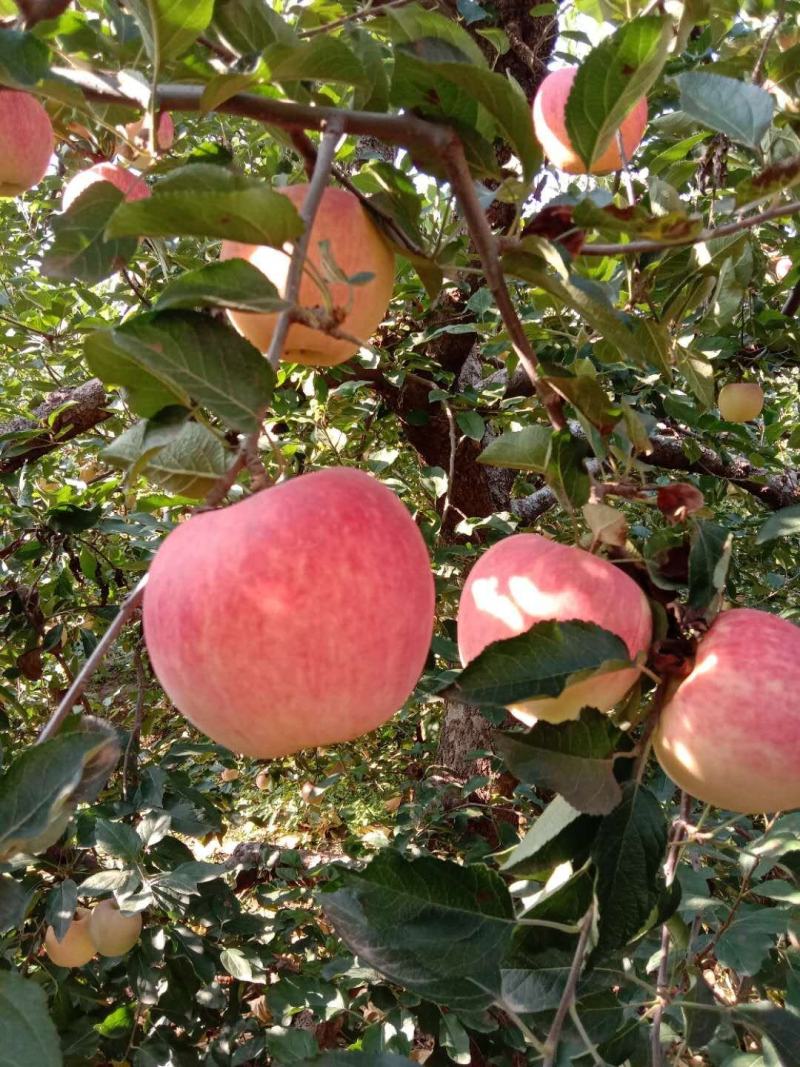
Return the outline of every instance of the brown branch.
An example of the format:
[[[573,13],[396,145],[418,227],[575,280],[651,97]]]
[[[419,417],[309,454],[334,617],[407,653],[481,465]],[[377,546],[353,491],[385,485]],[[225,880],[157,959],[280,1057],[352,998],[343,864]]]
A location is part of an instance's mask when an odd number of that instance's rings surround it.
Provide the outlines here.
[[[795,315],[800,308],[800,280],[798,280],[791,291],[784,304],[781,310],[784,316],[791,317]]]
[[[38,408],[34,409],[32,419],[18,417],[0,426],[0,435],[37,432],[20,441],[8,440],[0,442],[0,474],[10,473],[56,449],[73,438],[89,430],[110,417],[111,413],[106,410],[107,398],[103,385],[99,379],[92,379],[80,385],[54,390]],[[13,448],[14,454],[9,454]]]
[[[557,1051],[563,1025],[570,1008],[574,1002],[577,985],[579,980],[594,919],[594,905],[591,905],[582,922],[577,945],[566,984],[548,1034],[545,1045],[546,1057],[542,1067],[554,1067]]]

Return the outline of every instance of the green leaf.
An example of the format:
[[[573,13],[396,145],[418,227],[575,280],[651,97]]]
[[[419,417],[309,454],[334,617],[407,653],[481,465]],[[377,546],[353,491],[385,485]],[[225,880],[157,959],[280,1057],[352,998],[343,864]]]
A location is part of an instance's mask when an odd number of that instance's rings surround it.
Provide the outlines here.
[[[476,68],[486,69],[487,65],[484,55],[469,33],[455,21],[435,11],[429,11],[414,3],[386,10],[391,37],[394,44],[413,44],[426,39],[437,39],[447,43],[454,49],[464,55],[465,61]]]
[[[53,927],[57,941],[62,940],[73,919],[76,909],[78,900],[77,887],[72,879],[66,878],[49,892],[45,911],[45,920]]]
[[[268,363],[257,350],[231,327],[201,313],[186,311],[147,312],[132,318],[115,328],[91,334],[85,344],[86,359],[93,372],[107,383],[126,387],[136,411],[149,417],[172,403],[190,407],[196,402],[205,407],[232,429],[248,432],[256,429],[260,422],[260,413],[271,397],[274,375]],[[136,370],[147,372],[141,383],[136,378]],[[161,390],[153,389],[154,380],[162,386]]]
[[[592,858],[597,870],[596,893],[598,908],[598,940],[591,957],[598,958],[623,947],[640,931],[657,905],[659,897],[659,878],[667,844],[667,827],[663,812],[655,796],[644,786],[629,781],[623,788],[623,800],[617,808],[603,819],[592,846]]]
[[[470,1039],[467,1031],[459,1020],[457,1014],[447,1013],[441,1016],[439,1032],[439,1043],[446,1052],[450,1060],[455,1063],[468,1065],[473,1062],[470,1047]]]
[[[649,16],[629,20],[612,35],[594,47],[580,65],[566,104],[565,121],[571,143],[587,167],[605,151],[623,120],[639,98],[646,94],[656,80],[664,65],[672,39],[672,24],[670,19],[657,16]]]
[[[42,272],[48,277],[70,282],[79,280],[92,285],[115,273],[126,264],[136,250],[137,238],[107,239],[106,234],[107,223],[124,199],[123,193],[109,182],[94,182],[71,204],[68,211],[52,216],[54,241],[43,257]]]
[[[753,975],[757,973],[775,944],[776,937],[788,929],[791,914],[788,909],[766,908],[742,904],[737,910],[730,923],[719,936],[715,951],[719,963],[734,970],[741,975]]]
[[[161,70],[166,62],[179,56],[190,47],[209,25],[214,11],[214,0],[126,0],[126,5],[138,23],[149,56],[157,72]]]
[[[390,1053],[336,1051],[334,1052],[323,1052],[312,1060],[296,1061],[295,1067],[414,1067],[414,1062],[396,1054]]]
[[[11,928],[19,927],[24,919],[28,898],[21,884],[9,875],[0,875],[0,933],[4,933]]]
[[[483,419],[477,412],[471,411],[462,411],[457,414],[456,419],[458,425],[464,435],[473,440],[480,442],[485,434],[486,427]]]
[[[556,373],[554,368],[544,367],[544,372],[547,383],[566,400],[604,435],[609,434],[622,417],[623,409],[611,400],[598,380],[590,375],[571,375],[567,372],[560,370]]]
[[[563,622],[547,621],[536,623],[525,633],[490,644],[461,671],[455,683],[459,696],[465,703],[501,707],[539,697],[557,697],[568,685],[597,674],[629,668],[631,664],[627,648],[620,637],[590,622],[576,620]]]
[[[758,531],[755,540],[755,544],[762,544],[777,538],[800,534],[800,505],[794,505],[779,510],[769,517]]]
[[[582,507],[589,499],[591,481],[583,460],[591,456],[591,450],[586,440],[574,437],[567,429],[553,432],[545,472],[545,479],[563,507],[569,511]]]
[[[63,832],[75,803],[91,793],[97,783],[97,775],[106,777],[119,758],[120,749],[113,732],[91,728],[92,718],[86,729],[58,736],[41,744],[29,748],[12,762],[0,779],[0,860],[22,852],[34,853],[50,846]]]
[[[204,112],[212,111],[236,94],[247,90],[258,83],[259,77],[256,73],[224,72],[213,77],[207,81],[203,90],[200,103],[200,109]]]
[[[791,189],[800,182],[800,156],[793,156],[788,159],[781,160],[772,164],[757,174],[749,176],[739,183],[736,188],[736,206],[742,206],[748,204],[754,204],[765,199],[770,199],[777,193]]]
[[[324,912],[352,952],[391,981],[434,1002],[465,1009],[485,1009],[497,996],[500,989],[500,966],[513,932],[513,908],[506,886],[497,873],[482,865],[463,866],[426,855],[411,862],[388,848],[375,857],[362,872],[342,871],[338,880],[343,887],[319,897]]]
[[[50,52],[46,45],[31,33],[5,28],[0,33],[0,83],[11,88],[25,89],[34,86],[48,75],[50,63]]]
[[[131,1029],[135,1024],[136,1017],[133,1005],[125,1004],[114,1009],[105,1016],[94,1028],[102,1037],[119,1038],[130,1033]]]
[[[39,1067],[61,1067],[63,1060],[58,1034],[47,1010],[47,997],[40,985],[13,972],[0,972],[0,1067],[20,1067],[24,1064]]]
[[[580,866],[587,856],[596,832],[602,821],[601,817],[582,814],[575,809],[562,797],[557,796],[535,821],[525,837],[504,860],[501,871],[521,877],[540,878],[546,875],[559,864],[568,860],[572,861],[574,867]]]
[[[290,26],[263,0],[216,0],[214,8],[214,27],[219,33],[226,45],[241,55],[247,55],[259,53],[277,41],[292,43],[297,40],[296,36]]]
[[[778,1056],[781,1067],[796,1067],[800,1057],[800,1016],[795,1012],[779,1008],[768,1001],[753,1004],[737,1005],[732,1010],[732,1015],[750,1028],[757,1030],[770,1041]]]
[[[98,819],[95,824],[95,835],[97,848],[103,854],[114,858],[127,860],[131,862],[135,862],[142,852],[142,842],[135,830],[130,826],[120,822],[114,822],[104,819]]]
[[[579,720],[556,725],[539,721],[528,733],[506,732],[495,734],[496,750],[514,776],[526,783],[559,793],[577,810],[589,814],[607,814],[619,804],[622,794],[614,773],[613,753],[622,733],[611,724],[609,717],[593,709],[584,709]]]
[[[188,498],[203,499],[228,469],[231,461],[230,454],[218,437],[205,427],[195,422],[186,423],[175,437],[166,444],[154,447],[148,443],[148,421],[144,420],[132,427],[114,440],[102,453],[103,458],[112,465],[127,470],[130,475],[141,474],[169,491]]]
[[[715,403],[715,388],[713,364],[701,353],[677,345],[674,350],[675,356],[675,366],[684,377],[691,391],[705,410],[712,408]]]
[[[245,311],[269,313],[279,312],[289,306],[279,295],[273,283],[257,268],[243,258],[209,263],[195,270],[188,271],[169,282],[160,295],[155,306],[155,310],[203,307],[224,307]]]
[[[155,185],[149,198],[121,204],[109,219],[106,229],[106,237],[150,236],[155,237],[189,236],[227,239],[252,244],[278,247],[298,236],[303,230],[302,222],[292,202],[261,179],[237,174],[223,167],[205,163],[193,163],[172,171]]]
[[[507,430],[499,437],[489,442],[479,455],[478,462],[486,465],[525,471],[534,471],[542,474],[546,467],[553,430],[543,425],[531,425],[519,430]]]
[[[732,533],[723,527],[708,521],[696,520],[694,527],[689,557],[689,607],[699,611],[704,611],[715,602],[725,589],[732,548]]]
[[[271,79],[276,82],[299,81],[316,81],[338,83],[367,88],[370,82],[360,61],[341,37],[319,35],[308,41],[299,41],[295,43],[277,42],[268,47],[263,54],[270,69]]]
[[[695,1049],[705,1047],[713,1037],[721,1021],[714,995],[701,973],[694,975],[694,984],[680,1002],[684,1017],[685,1035],[688,1047]],[[705,1007],[712,1010],[703,1010]]]
[[[680,106],[682,110],[708,128],[727,135],[732,139],[753,149],[758,147],[772,121],[775,103],[773,96],[760,86],[717,74],[694,71],[679,74],[675,79],[680,89]]]

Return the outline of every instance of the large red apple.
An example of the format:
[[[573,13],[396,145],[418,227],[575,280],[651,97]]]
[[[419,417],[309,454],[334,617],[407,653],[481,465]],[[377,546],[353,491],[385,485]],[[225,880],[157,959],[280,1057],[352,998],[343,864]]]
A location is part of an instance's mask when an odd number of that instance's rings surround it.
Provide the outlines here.
[[[576,66],[556,70],[547,75],[540,85],[535,97],[533,107],[534,132],[548,159],[559,169],[572,174],[590,173],[600,175],[621,169],[623,162],[615,135],[604,151],[588,168],[572,146],[567,130],[565,115],[567,101],[578,70]],[[646,97],[642,97],[634,105],[621,124],[620,131],[626,160],[630,160],[642,140],[647,124],[648,110]]]
[[[639,586],[619,568],[584,550],[559,544],[537,534],[517,534],[504,539],[488,550],[471,569],[461,597],[458,615],[458,643],[462,662],[465,666],[489,644],[526,632],[533,624],[551,619],[560,622],[579,620],[593,622],[623,638],[632,659],[649,647],[652,633],[652,618],[647,600]],[[509,707],[520,720],[531,724],[539,719],[555,723],[579,717],[582,707],[591,706],[604,712],[620,701],[638,678],[638,668],[598,674],[568,686],[558,697],[530,700]]]
[[[745,813],[770,812],[800,807],[800,628],[770,613],[753,609],[732,609],[719,615],[699,645],[693,669],[662,710],[654,739],[654,750],[663,769],[676,784],[698,799],[725,809]]]
[[[264,758],[350,739],[379,726],[403,705],[419,678],[429,649],[433,623],[434,589],[427,550],[418,529],[397,496],[371,476],[353,469],[335,468],[304,475],[268,489],[230,507],[189,518],[168,536],[154,558],[144,597],[144,630],[153,668],[171,700],[196,727],[233,751]]]
[[[34,186],[44,177],[54,151],[54,134],[48,114],[38,99],[28,93],[7,89],[0,89],[0,197],[10,197],[15,196]]]
[[[110,182],[123,193],[126,201],[134,201],[150,196],[150,189],[143,179],[129,170],[108,162],[103,162],[76,174],[66,185],[62,194],[62,210],[67,211],[74,201],[95,182],[103,181]]]
[[[383,320],[392,294],[394,275],[394,257],[388,245],[370,219],[357,197],[346,190],[330,187],[325,190],[311,230],[305,270],[299,293],[299,305],[308,308],[327,308],[341,314],[340,328],[360,341],[368,341]],[[358,351],[358,344],[348,340],[338,339],[307,326],[295,323],[289,329],[282,357],[286,361],[318,366],[334,365],[345,361]],[[284,294],[292,246],[282,249],[223,241],[220,259],[243,258],[252,263],[274,283],[280,294]],[[264,353],[268,350],[278,315],[231,311],[229,315],[236,329]],[[361,274],[372,275],[369,280],[357,285],[344,280],[334,280],[325,262],[324,244],[338,271],[349,279]],[[280,190],[299,210],[305,198],[308,185],[293,185]]]

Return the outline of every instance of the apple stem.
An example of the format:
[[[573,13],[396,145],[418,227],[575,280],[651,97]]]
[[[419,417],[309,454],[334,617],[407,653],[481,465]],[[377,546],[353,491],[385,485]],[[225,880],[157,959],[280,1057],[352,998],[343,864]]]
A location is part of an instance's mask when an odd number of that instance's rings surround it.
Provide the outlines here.
[[[117,614],[103,636],[74,679],[67,692],[58,705],[50,719],[37,738],[37,744],[47,741],[56,735],[76,703],[82,696],[90,679],[99,667],[107,651],[116,640],[126,623],[141,605],[148,575],[144,574],[134,588],[122,603]]]

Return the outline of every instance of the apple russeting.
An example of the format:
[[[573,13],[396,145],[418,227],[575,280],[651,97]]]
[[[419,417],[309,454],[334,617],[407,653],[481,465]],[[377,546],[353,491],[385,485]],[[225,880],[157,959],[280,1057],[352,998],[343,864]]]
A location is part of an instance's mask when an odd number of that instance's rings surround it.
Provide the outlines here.
[[[126,201],[134,201],[150,196],[150,189],[143,179],[129,170],[109,162],[102,162],[76,174],[65,186],[62,195],[62,210],[67,211],[74,201],[87,189],[96,182],[103,181],[109,182],[122,192]]]
[[[426,544],[408,512],[392,491],[370,476],[354,469],[332,468],[294,478],[224,509],[200,514],[179,525],[160,546],[151,567],[143,607],[145,638],[154,670],[172,703],[202,732],[236,752],[264,758],[354,738],[379,726],[401,707],[418,682],[429,648],[433,625],[434,588]]]
[[[578,67],[568,67],[553,71],[546,76],[538,88],[533,105],[534,132],[545,154],[553,165],[567,173],[576,174],[588,173],[600,175],[619,170],[624,166],[615,134],[600,156],[594,160],[589,169],[573,147],[567,130],[565,117],[567,101],[578,71]],[[648,118],[647,100],[643,96],[633,106],[619,127],[626,161],[630,160],[644,136]]]
[[[762,610],[731,609],[717,616],[706,635],[700,640],[692,672],[681,682],[661,712],[654,738],[654,750],[663,769],[676,784],[701,801],[741,813],[772,812],[800,807],[800,627]]]
[[[125,955],[139,940],[143,923],[141,912],[123,913],[114,899],[109,898],[101,901],[92,909],[89,919],[89,933],[98,953],[103,956],[114,957]]]
[[[720,391],[718,397],[718,407],[722,418],[729,422],[742,423],[754,420],[759,416],[763,408],[764,400],[764,394],[760,384],[753,382],[737,382],[726,384]]]
[[[44,177],[54,151],[54,136],[51,122],[46,110],[36,97],[27,93],[9,89],[0,89],[0,197],[13,197],[33,187]]]
[[[388,245],[355,195],[344,189],[328,187],[323,195],[311,229],[305,269],[299,292],[299,305],[306,308],[327,308],[341,317],[338,328],[360,341],[367,342],[383,320],[392,294],[394,275],[394,257]],[[293,323],[289,329],[282,357],[286,361],[318,366],[335,365],[348,359],[359,350],[356,341],[337,338],[303,324]],[[280,294],[284,296],[292,246],[281,249],[223,240],[220,259],[242,258],[250,262],[272,281]],[[229,316],[236,329],[263,353],[268,350],[278,315],[235,311],[230,311]],[[367,274],[372,276],[361,284],[331,278],[325,261],[324,242],[337,268],[347,278]],[[298,209],[302,206],[308,187],[304,184],[279,189]]]
[[[466,665],[491,643],[521,634],[537,622],[581,620],[592,622],[618,635],[625,643],[632,659],[649,648],[652,632],[652,618],[647,599],[637,584],[618,567],[581,549],[557,543],[537,534],[516,534],[500,541],[483,554],[470,572],[461,597],[458,614],[458,644],[462,663]],[[509,710],[523,722],[532,723],[539,719],[554,723],[576,718],[587,705],[605,712],[618,703],[636,681],[640,670],[632,668],[597,674],[568,686],[557,698],[540,698],[511,706]]]

